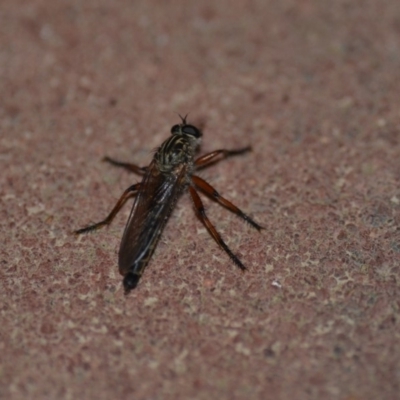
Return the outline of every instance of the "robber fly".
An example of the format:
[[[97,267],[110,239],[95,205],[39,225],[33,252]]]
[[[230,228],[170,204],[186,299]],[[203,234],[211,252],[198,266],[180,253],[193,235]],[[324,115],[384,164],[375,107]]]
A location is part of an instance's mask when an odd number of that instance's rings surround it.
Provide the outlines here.
[[[259,231],[263,228],[233,204],[222,196],[208,183],[193,172],[225,158],[245,153],[252,149],[248,147],[235,150],[217,150],[200,157],[195,160],[194,155],[201,142],[202,132],[194,126],[187,123],[185,115],[180,124],[174,125],[171,129],[172,136],[165,140],[155,153],[152,161],[148,167],[140,167],[134,164],[117,161],[106,156],[103,160],[115,166],[143,175],[142,181],[133,185],[126,189],[108,216],[102,221],[75,231],[76,235],[89,232],[110,224],[127,200],[132,196],[136,196],[121,242],[119,252],[119,272],[124,276],[123,283],[126,294],[136,287],[153,253],[162,231],[179,197],[185,190],[189,190],[198,217],[216,242],[229,256],[234,263],[242,270],[246,269],[237,256],[230,250],[206,215],[202,201],[197,192],[198,189],[243,219]]]

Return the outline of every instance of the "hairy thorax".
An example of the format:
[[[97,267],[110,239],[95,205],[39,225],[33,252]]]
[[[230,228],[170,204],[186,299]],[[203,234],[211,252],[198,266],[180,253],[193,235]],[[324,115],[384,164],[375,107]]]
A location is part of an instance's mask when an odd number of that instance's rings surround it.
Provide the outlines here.
[[[160,171],[164,173],[173,173],[181,169],[182,166],[186,166],[187,171],[191,172],[193,168],[193,161],[195,152],[199,142],[198,140],[193,140],[178,136],[172,136],[169,140],[165,141],[161,147],[158,150],[154,157],[158,165]]]

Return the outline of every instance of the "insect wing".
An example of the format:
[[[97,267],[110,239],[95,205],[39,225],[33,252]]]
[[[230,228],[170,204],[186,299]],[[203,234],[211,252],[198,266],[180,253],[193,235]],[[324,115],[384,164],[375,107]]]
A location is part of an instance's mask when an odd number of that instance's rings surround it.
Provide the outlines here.
[[[120,272],[123,276],[130,271],[140,275],[145,267],[154,250],[160,235],[175,204],[183,188],[182,183],[184,179],[186,171],[186,167],[182,166],[177,174],[170,174],[166,175],[161,173],[153,162],[149,167],[141,184],[141,188],[137,196],[125,229],[121,243],[119,253],[119,264]]]

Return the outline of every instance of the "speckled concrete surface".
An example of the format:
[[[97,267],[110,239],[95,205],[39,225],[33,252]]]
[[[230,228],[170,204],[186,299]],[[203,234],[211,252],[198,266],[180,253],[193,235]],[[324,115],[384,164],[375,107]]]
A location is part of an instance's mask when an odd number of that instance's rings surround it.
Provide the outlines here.
[[[0,214],[1,239],[0,248],[0,399],[338,399],[342,400],[397,399],[400,388],[399,291],[400,237],[400,4],[398,0],[280,1],[170,1],[97,1],[3,0],[0,7]],[[267,228],[260,234],[211,201],[206,202],[208,214],[230,246],[249,268],[243,275],[216,246],[194,214],[189,197],[184,196],[172,216],[139,288],[124,297],[117,268],[117,250],[129,209],[128,205],[110,228],[78,239],[70,231],[105,217],[122,191],[139,178],[100,162],[103,155],[147,165],[153,149],[166,138],[179,113],[189,113],[191,121],[205,126],[202,151],[253,144],[253,153],[225,161],[201,173],[221,192]]]

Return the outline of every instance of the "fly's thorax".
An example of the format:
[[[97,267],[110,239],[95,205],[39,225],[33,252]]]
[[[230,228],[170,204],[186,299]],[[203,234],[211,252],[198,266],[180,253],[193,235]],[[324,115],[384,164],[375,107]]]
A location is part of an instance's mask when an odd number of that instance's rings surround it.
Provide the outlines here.
[[[161,172],[171,172],[178,166],[185,164],[192,165],[194,161],[194,155],[196,150],[200,143],[200,138],[196,138],[186,135],[173,135],[162,144],[155,155],[155,159]]]

